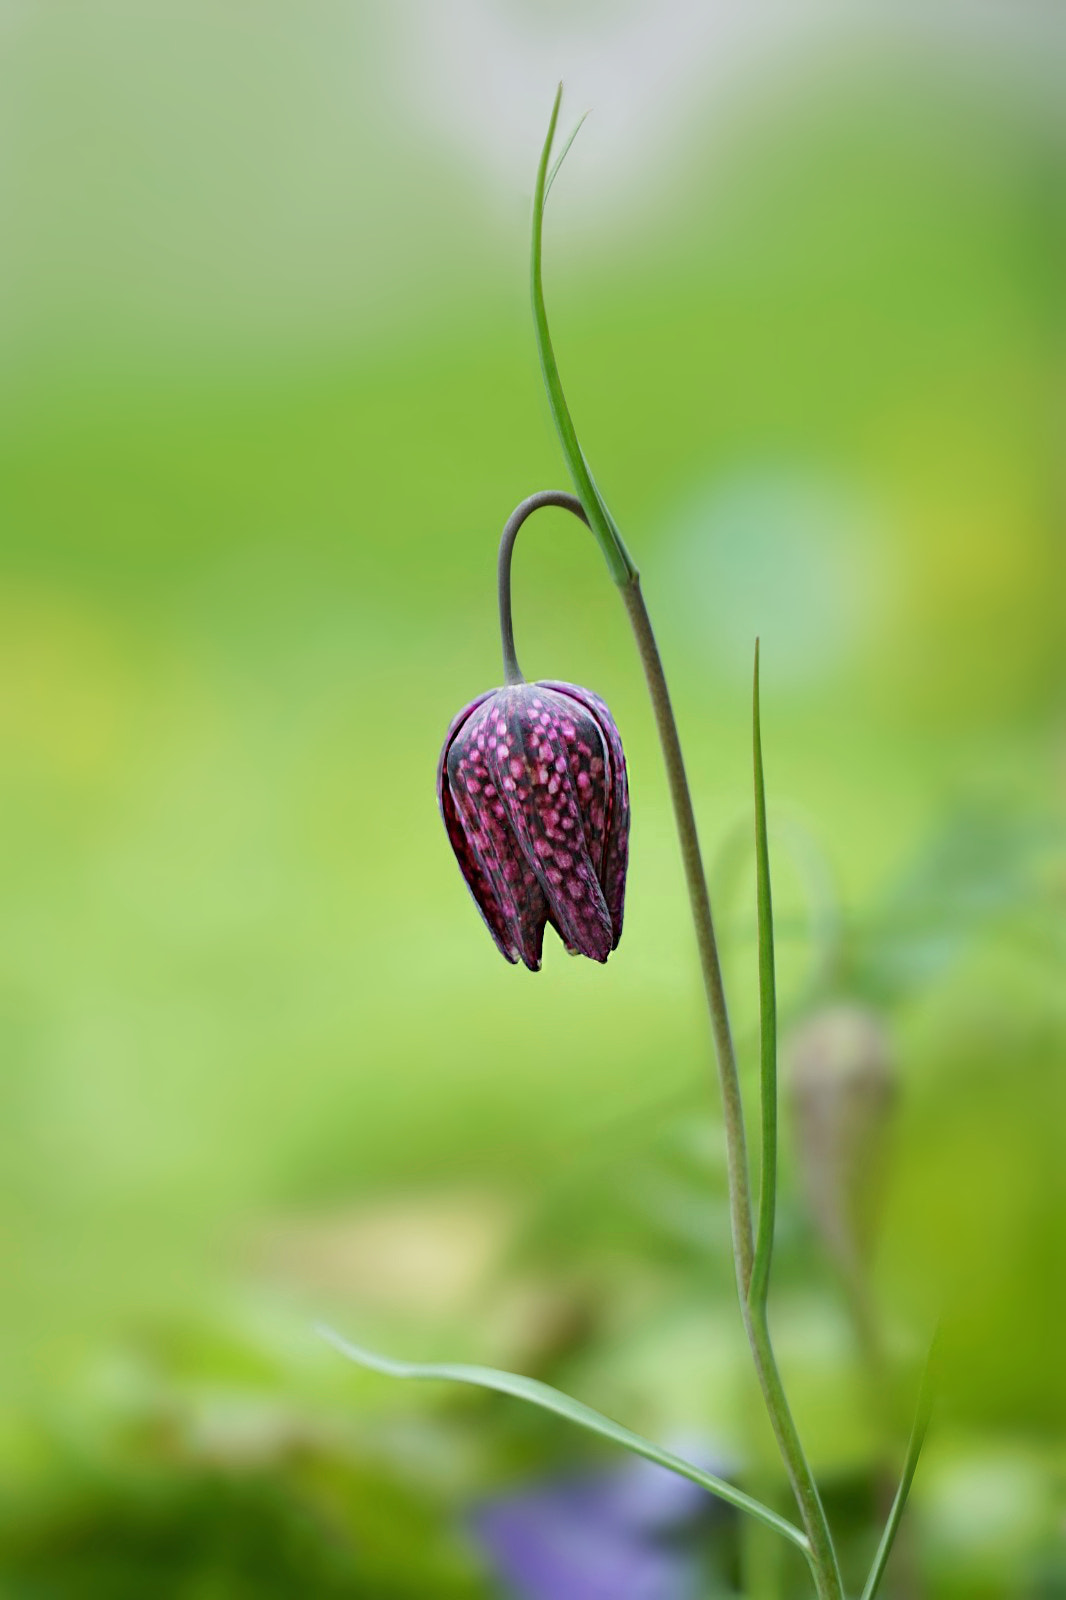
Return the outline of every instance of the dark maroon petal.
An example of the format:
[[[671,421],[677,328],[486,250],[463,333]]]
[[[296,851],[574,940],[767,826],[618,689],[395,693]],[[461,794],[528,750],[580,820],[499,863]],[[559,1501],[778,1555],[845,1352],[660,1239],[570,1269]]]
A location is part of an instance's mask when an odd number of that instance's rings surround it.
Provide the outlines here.
[[[468,888],[499,950],[509,962],[516,963],[519,953],[509,942],[500,907],[494,896],[488,879],[468,838],[452,797],[447,768],[448,755],[454,739],[473,712],[488,698],[490,691],[478,697],[460,712],[450,725],[442,750],[437,773],[437,797],[448,837]]]
[[[602,745],[594,722],[572,701],[528,684],[501,691],[494,703],[492,728],[486,751],[490,774],[500,791],[514,833],[543,890],[552,921],[567,945],[597,961],[605,961],[611,949],[611,921],[588,845],[579,794],[596,788],[588,769]],[[600,809],[602,822],[602,776]]]
[[[542,686],[577,700],[595,720],[607,751],[608,777],[606,788],[605,852],[599,866],[599,879],[611,919],[613,932],[612,949],[617,947],[622,933],[628,853],[630,811],[626,763],[618,729],[605,703],[596,694],[582,687],[560,682],[547,682]]]
[[[493,895],[488,878],[481,866],[459,819],[446,777],[440,792],[440,806],[449,839],[467,886],[499,950],[509,962],[516,963],[520,953],[508,943],[501,910]]]
[[[606,842],[608,765],[607,751],[597,723],[575,698],[555,691],[544,693],[545,685],[534,685],[540,699],[557,709],[568,758],[570,774],[581,817],[586,846],[593,869],[602,888],[601,874]]]
[[[500,691],[485,698],[454,736],[446,755],[446,784],[463,836],[467,855],[476,868],[476,880],[467,874],[462,855],[460,859],[469,887],[498,943],[510,960],[521,959],[532,971],[539,968],[548,907],[539,882],[511,828],[508,811],[490,769],[490,743],[495,745]]]

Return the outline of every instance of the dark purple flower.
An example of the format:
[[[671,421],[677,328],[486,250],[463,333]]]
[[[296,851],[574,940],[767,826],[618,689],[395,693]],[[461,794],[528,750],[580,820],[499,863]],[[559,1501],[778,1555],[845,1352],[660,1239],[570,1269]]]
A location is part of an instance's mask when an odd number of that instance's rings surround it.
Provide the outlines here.
[[[604,702],[589,691],[564,682],[519,683],[484,694],[463,710],[449,728],[438,767],[438,797],[447,833],[470,891],[500,951],[512,963],[521,959],[530,970],[539,970],[545,924],[551,922],[569,951],[603,962],[620,941],[628,848],[629,806],[625,762],[618,731]]]

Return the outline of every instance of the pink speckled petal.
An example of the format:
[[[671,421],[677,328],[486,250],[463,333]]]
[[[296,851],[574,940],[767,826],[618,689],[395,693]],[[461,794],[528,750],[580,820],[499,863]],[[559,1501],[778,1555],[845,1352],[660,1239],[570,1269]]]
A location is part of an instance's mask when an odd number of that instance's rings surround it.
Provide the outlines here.
[[[538,879],[512,830],[508,809],[499,793],[490,768],[501,691],[485,697],[455,735],[445,753],[445,791],[449,796],[462,837],[463,851],[452,842],[470,890],[503,954],[512,962],[520,958],[531,971],[539,968],[548,907]]]
[[[602,859],[598,864],[599,879],[611,919],[613,934],[612,949],[617,947],[622,933],[628,853],[630,811],[626,763],[618,729],[606,705],[600,697],[585,688],[567,683],[548,681],[542,686],[577,700],[596,721],[607,752],[609,773],[606,792],[606,848]]]
[[[595,721],[573,701],[532,684],[501,691],[495,702],[494,746],[488,751],[489,773],[501,793],[513,831],[542,888],[552,921],[567,945],[595,960],[605,962],[611,949],[612,927],[586,833],[584,813],[599,813],[599,846],[593,829],[592,846],[603,852],[603,746]],[[598,780],[589,771],[596,759],[601,766]]]

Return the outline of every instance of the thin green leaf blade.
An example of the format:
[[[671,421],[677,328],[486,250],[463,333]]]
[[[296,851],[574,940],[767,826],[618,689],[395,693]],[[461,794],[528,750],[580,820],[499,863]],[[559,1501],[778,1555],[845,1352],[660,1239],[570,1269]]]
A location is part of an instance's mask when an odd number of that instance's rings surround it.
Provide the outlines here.
[[[602,549],[615,582],[623,587],[633,582],[637,575],[637,570],[593,480],[581,449],[563,389],[549,330],[543,288],[543,223],[547,190],[570,146],[571,139],[549,175],[549,169],[562,96],[561,83],[556,96],[538,168],[534,196],[531,238],[531,293],[536,341],[550,409],[562,450],[577,496],[581,501],[590,527]]]
[[[922,1378],[915,1419],[909,1441],[900,1482],[861,1600],[874,1600],[880,1586],[898,1531],[920,1456],[929,1423],[934,1395],[934,1369],[939,1335],[934,1336]]]
[[[750,1304],[765,1307],[768,1293],[776,1220],[777,1158],[778,1133],[777,1118],[777,1018],[773,919],[761,729],[760,650],[756,639],[753,688],[753,734],[760,1024],[761,1164],[758,1226],[749,1295]]]
[[[581,116],[568,138],[562,150],[553,164],[545,182],[544,191],[544,203],[546,204],[551,188],[565,160],[568,153],[590,112],[586,111]]]
[[[715,1496],[758,1519],[807,1553],[809,1546],[804,1533],[786,1519],[718,1477],[710,1474],[615,1422],[581,1402],[540,1381],[493,1368],[446,1363],[416,1364],[394,1360],[350,1343],[329,1327],[323,1326],[317,1331],[343,1355],[359,1365],[392,1378],[451,1381],[462,1383],[512,1396],[559,1416],[693,1482]]]

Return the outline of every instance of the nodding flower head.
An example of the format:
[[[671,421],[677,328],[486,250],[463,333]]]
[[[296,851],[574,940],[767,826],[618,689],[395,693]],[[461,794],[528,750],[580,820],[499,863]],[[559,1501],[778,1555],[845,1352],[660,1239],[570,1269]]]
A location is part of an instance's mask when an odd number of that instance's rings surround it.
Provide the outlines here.
[[[625,762],[618,731],[605,704],[589,691],[564,682],[520,682],[482,695],[461,712],[450,727],[438,766],[438,797],[447,832],[467,885],[501,953],[513,964],[520,959],[531,970],[539,970],[545,924],[553,925],[569,951],[604,963],[621,937],[628,847],[629,805]]]

